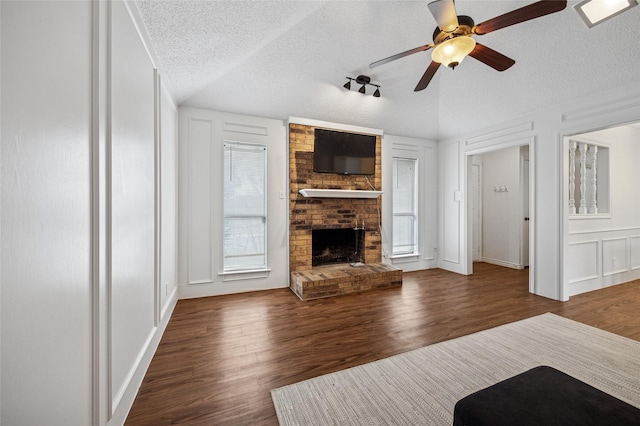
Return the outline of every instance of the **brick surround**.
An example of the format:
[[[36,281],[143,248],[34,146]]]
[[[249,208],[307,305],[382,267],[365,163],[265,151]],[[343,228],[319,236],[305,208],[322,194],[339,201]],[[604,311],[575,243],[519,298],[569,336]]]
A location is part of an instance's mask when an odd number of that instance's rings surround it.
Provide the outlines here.
[[[381,190],[381,136],[376,136],[376,153],[375,176],[329,174],[331,173],[313,173],[314,127],[298,124],[290,124],[289,131],[290,203],[290,227],[289,231],[290,253],[290,271],[292,275],[292,287],[295,280],[293,273],[312,270],[312,252],[311,245],[313,229],[332,229],[360,227],[363,222],[366,229],[364,239],[364,264],[379,264],[381,260],[381,238],[378,225],[380,219],[378,213],[381,209],[381,197],[370,199],[304,198],[298,191],[305,188],[322,189],[372,190],[370,184],[377,190]],[[374,280],[374,276],[367,278],[358,273],[356,278],[341,280],[341,294],[360,291],[371,288],[365,281]],[[355,282],[352,291],[348,288],[349,280]],[[303,295],[297,294],[304,300]]]
[[[311,229],[322,229],[352,228],[365,222],[365,230],[364,263],[379,263],[381,259],[381,239],[378,227],[378,199],[370,199],[304,198],[298,191],[305,188],[326,189],[372,190],[364,175],[343,175],[313,172],[314,127],[290,123],[289,136],[290,180],[290,271],[297,271],[312,269],[311,248]],[[376,163],[374,176],[367,176],[376,190],[381,189],[381,155],[380,136],[376,140]]]

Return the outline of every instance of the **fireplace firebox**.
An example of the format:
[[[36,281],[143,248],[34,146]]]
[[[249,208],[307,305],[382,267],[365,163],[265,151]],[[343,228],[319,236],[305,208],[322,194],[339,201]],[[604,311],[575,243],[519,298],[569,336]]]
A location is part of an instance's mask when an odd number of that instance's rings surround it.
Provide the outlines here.
[[[312,230],[312,266],[318,266],[339,263],[353,263],[364,262],[364,229],[356,228],[343,228],[339,229],[324,229]]]

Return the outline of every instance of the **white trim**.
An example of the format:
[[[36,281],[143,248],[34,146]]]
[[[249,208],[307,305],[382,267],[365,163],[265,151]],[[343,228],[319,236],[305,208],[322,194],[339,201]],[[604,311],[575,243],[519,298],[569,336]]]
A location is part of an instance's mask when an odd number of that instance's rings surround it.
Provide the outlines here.
[[[463,237],[466,256],[466,261],[468,273],[473,273],[473,264],[472,243],[473,239],[471,226],[471,207],[469,186],[470,172],[472,165],[471,156],[496,151],[506,148],[528,146],[529,150],[529,266],[529,293],[536,294],[535,276],[536,262],[536,199],[537,165],[536,138],[532,136],[519,136],[509,139],[502,137],[506,135],[516,135],[516,130],[521,131],[530,128],[525,125],[507,127],[511,130],[503,134],[499,131],[494,132],[489,135],[495,135],[499,138],[493,140],[494,144],[490,144],[490,140],[480,148],[465,149],[463,155],[466,161],[463,161],[466,190],[465,202],[466,206],[462,211],[463,217],[461,221],[464,225]],[[524,265],[496,260],[480,256],[482,261],[516,269],[523,269]],[[533,125],[531,121],[531,130]]]
[[[483,144],[488,143],[495,146],[499,140],[506,138],[512,141],[511,135],[525,132],[533,130],[533,121],[528,121],[528,122],[517,124],[503,128],[499,130],[487,133],[480,136],[470,138],[465,141],[465,145],[468,147],[472,145]]]
[[[602,258],[601,260],[602,268],[602,277],[628,272],[630,271],[627,256],[630,250],[629,247],[629,238],[625,236],[624,237],[602,238],[601,241],[602,248],[600,253]],[[621,240],[624,244],[624,250],[625,256],[624,261],[625,265],[617,269],[606,271],[604,269],[605,263],[605,259],[604,259],[607,243],[619,242]]]
[[[226,132],[235,133],[248,134],[262,136],[268,136],[268,127],[266,126],[249,125],[244,123],[236,123],[224,121],[223,124],[223,131]]]
[[[635,230],[640,230],[640,227],[634,227],[607,228],[594,230],[592,230],[576,231],[568,233],[569,236],[576,235],[580,235],[594,233],[604,233],[619,232],[623,232]]]
[[[631,97],[614,99],[596,106],[591,105],[587,107],[574,109],[561,114],[562,124],[585,120],[590,122],[591,127],[583,130],[574,132],[574,134],[585,133],[595,130],[624,124],[625,120],[621,121],[614,121],[604,125],[595,123],[602,121],[602,116],[609,114],[619,115],[621,111],[627,113],[632,113],[634,109],[638,109],[640,105],[637,98]],[[564,133],[563,136],[571,136],[571,133]],[[608,121],[605,117],[604,121]]]
[[[161,252],[162,230],[162,220],[161,207],[162,203],[161,182],[162,169],[161,164],[162,155],[161,148],[161,101],[160,78],[157,68],[154,68],[154,222],[155,231],[154,234],[154,326],[158,327],[161,315]]]
[[[110,167],[109,163],[110,129],[110,97],[111,75],[110,55],[111,35],[111,3],[103,2],[93,2],[92,31],[93,42],[92,51],[92,95],[91,175],[92,219],[91,228],[92,312],[92,338],[93,342],[92,367],[92,418],[95,425],[104,425],[111,417],[111,348],[110,329],[111,321],[110,256]]]
[[[571,220],[597,219],[611,219],[613,214],[609,213],[600,213],[596,214],[590,213],[577,213],[573,214],[569,214],[568,218]]]
[[[483,262],[496,265],[520,270],[524,269],[524,265],[511,262],[507,262],[502,260],[484,257],[482,257],[481,260]]]
[[[384,130],[370,128],[337,123],[328,122],[324,121],[290,116],[286,124],[295,124],[304,125],[312,127],[323,128],[334,130],[340,130],[350,132],[380,136],[384,135]]]

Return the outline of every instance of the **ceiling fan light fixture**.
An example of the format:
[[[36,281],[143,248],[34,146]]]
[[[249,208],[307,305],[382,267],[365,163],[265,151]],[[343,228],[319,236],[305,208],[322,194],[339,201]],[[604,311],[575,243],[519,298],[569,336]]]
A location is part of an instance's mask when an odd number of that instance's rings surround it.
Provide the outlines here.
[[[459,36],[447,40],[437,45],[432,53],[432,60],[448,67],[455,68],[455,66],[459,65],[466,56],[473,51],[476,45],[476,41],[472,38],[468,36]]]
[[[637,0],[585,0],[575,6],[576,10],[585,23],[590,28],[615,16],[639,4]]]

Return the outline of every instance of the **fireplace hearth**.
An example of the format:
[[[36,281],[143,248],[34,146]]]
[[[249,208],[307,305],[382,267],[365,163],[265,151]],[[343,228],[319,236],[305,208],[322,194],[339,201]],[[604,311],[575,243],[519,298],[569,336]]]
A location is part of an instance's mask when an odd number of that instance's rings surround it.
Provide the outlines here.
[[[350,263],[363,262],[364,234],[364,230],[359,228],[347,228],[345,229],[324,229],[312,230],[312,266],[317,266],[340,263]]]

